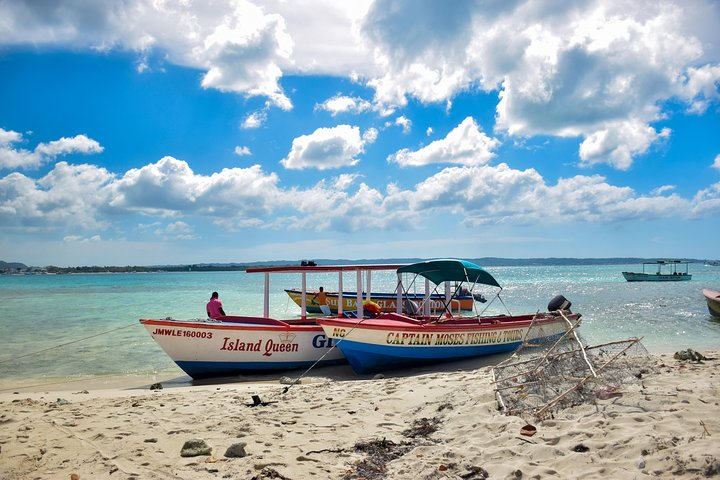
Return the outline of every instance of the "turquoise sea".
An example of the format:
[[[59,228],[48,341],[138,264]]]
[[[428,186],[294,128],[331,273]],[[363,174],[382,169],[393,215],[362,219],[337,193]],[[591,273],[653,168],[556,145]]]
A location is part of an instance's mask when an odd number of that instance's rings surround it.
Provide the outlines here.
[[[154,342],[138,322],[139,318],[205,318],[204,306],[213,290],[217,290],[228,314],[262,314],[264,275],[241,272],[118,274],[87,274],[0,276],[0,390],[7,390],[18,384],[40,384],[116,375],[184,375]],[[621,274],[623,270],[639,270],[638,265],[493,267],[487,268],[504,287],[501,297],[512,314],[544,310],[552,297],[561,293],[572,302],[572,310],[584,315],[580,332],[591,345],[633,337],[644,337],[643,343],[652,353],[692,348],[698,350],[720,349],[720,321],[709,315],[701,290],[705,288],[720,290],[720,267],[691,264],[692,281],[665,283],[626,283]],[[300,274],[272,274],[271,279],[271,315],[280,318],[298,315],[299,310],[284,293],[283,288],[300,287]],[[334,291],[338,284],[338,273],[307,275],[307,289],[322,285]],[[375,272],[372,281],[372,291],[393,291],[395,279],[394,272]],[[342,285],[346,291],[355,289],[355,274],[346,273]],[[490,307],[495,313],[507,313],[498,301]]]

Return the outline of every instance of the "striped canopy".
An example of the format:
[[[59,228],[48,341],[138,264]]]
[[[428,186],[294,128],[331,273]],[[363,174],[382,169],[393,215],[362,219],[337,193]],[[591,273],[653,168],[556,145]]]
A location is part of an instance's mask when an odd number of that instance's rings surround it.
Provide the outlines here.
[[[494,277],[481,267],[471,262],[457,259],[436,259],[404,266],[397,269],[397,273],[412,273],[420,275],[427,278],[435,284],[439,286],[442,282],[449,281],[475,283],[484,284],[501,288],[499,284]]]

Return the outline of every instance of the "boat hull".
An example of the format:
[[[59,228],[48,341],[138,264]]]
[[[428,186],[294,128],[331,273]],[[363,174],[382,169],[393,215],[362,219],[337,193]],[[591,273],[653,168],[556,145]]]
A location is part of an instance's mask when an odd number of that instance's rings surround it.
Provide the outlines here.
[[[707,302],[709,313],[712,315],[720,318],[720,292],[707,289],[703,289],[703,294]]]
[[[243,317],[233,317],[233,321],[191,320],[192,321],[145,319],[140,321],[155,341],[178,366],[194,379],[272,371],[286,370],[309,367],[326,355],[318,364],[323,365],[345,362],[341,350],[333,349],[334,341],[328,339],[318,324],[296,325],[259,318],[247,317],[243,323]]]
[[[526,337],[533,319],[532,315],[486,319],[479,325],[476,319],[453,321],[442,323],[415,323],[408,317],[396,314],[388,314],[376,319],[363,320],[360,324],[357,320],[324,318],[319,321],[329,338],[335,341],[354,371],[359,374],[481,356],[511,351],[519,347]],[[535,321],[535,326],[542,326],[542,336],[532,336],[527,340],[550,339],[566,333],[567,322],[560,316]],[[567,318],[577,318],[573,315]]]
[[[379,305],[382,312],[388,313],[397,311],[397,295],[393,293],[371,293],[371,300]],[[471,295],[467,295],[453,298],[450,308],[454,311],[460,310],[469,311],[473,310],[474,306],[474,299]],[[342,297],[343,311],[352,311],[357,310],[356,292],[344,292]],[[327,304],[333,314],[338,313],[339,296],[337,292],[326,292]],[[431,311],[443,311],[444,307],[444,297],[437,295],[432,295],[430,303]],[[319,306],[311,304],[311,300],[316,291],[308,291],[306,294],[306,309],[308,313],[321,313]],[[293,289],[285,289],[286,292],[296,305],[301,306],[302,300],[302,294],[301,290]],[[424,299],[423,295],[404,294],[402,298],[412,300],[416,302],[420,302]]]
[[[692,280],[692,274],[678,273],[677,275],[669,274],[652,274],[632,272],[622,272],[623,277],[629,282],[665,282],[688,281]]]

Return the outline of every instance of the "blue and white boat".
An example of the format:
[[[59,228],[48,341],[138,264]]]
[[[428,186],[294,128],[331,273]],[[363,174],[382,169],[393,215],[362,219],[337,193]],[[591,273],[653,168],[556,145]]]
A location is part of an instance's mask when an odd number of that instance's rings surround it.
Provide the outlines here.
[[[360,374],[396,368],[479,356],[511,351],[517,348],[524,342],[549,340],[565,334],[581,317],[569,310],[571,303],[561,296],[555,297],[548,306],[548,311],[522,315],[503,315],[483,316],[483,311],[470,316],[454,313],[451,308],[453,293],[451,285],[471,291],[481,285],[496,289],[495,297],[487,303],[486,309],[499,295],[502,288],[494,277],[484,269],[470,262],[456,259],[439,259],[398,267],[397,311],[366,319],[360,306],[357,318],[326,318],[317,319],[327,336],[342,352],[356,373]],[[418,304],[401,297],[423,281],[426,301]],[[434,315],[430,310],[429,298],[444,288],[445,309]]]

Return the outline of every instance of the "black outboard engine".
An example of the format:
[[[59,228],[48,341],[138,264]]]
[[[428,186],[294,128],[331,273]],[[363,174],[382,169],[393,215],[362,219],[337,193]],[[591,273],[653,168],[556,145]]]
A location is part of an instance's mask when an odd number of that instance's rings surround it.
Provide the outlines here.
[[[572,305],[570,301],[566,299],[563,295],[557,295],[550,301],[547,308],[549,312],[560,310],[565,310],[569,311],[571,306]]]

